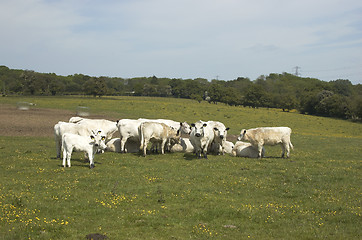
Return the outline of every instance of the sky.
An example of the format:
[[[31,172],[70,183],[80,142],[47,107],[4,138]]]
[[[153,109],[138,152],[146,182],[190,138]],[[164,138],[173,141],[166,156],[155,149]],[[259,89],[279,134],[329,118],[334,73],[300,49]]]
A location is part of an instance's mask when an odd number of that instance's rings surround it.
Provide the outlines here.
[[[76,74],[127,78],[156,76],[160,77],[190,79],[200,78],[226,80],[233,80],[239,77],[244,77],[254,80],[263,75],[285,72],[327,81],[342,79],[348,79],[354,84],[362,84],[362,0],[191,0],[0,0],[0,64],[13,69],[23,69],[66,76]]]

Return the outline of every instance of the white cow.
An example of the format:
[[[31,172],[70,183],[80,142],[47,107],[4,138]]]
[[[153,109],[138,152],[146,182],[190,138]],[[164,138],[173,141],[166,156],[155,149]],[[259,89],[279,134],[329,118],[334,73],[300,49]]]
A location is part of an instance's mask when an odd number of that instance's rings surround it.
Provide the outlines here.
[[[170,151],[173,152],[181,152],[192,153],[194,150],[194,148],[189,138],[180,138],[180,143],[173,145]]]
[[[103,133],[106,134],[106,141],[111,139],[113,135],[118,129],[117,127],[117,123],[113,121],[102,119],[92,119],[77,117],[74,117],[70,118],[69,122],[85,125],[92,129],[102,129]]]
[[[120,138],[113,138],[106,143],[107,147],[106,151],[113,152],[121,152],[120,149]],[[125,146],[124,146],[127,153],[135,153],[139,152],[140,148],[140,142],[137,141],[137,142],[130,140],[128,140],[125,144]]]
[[[212,143],[214,143],[211,145],[217,145],[215,146],[214,147],[214,152],[218,154],[222,153],[224,156],[225,152],[225,143],[227,135],[227,131],[229,130],[229,127],[226,128],[224,124],[220,122],[216,121],[208,121],[207,124],[212,127],[212,128],[214,132],[214,138]],[[219,149],[217,149],[217,146],[219,146]]]
[[[117,120],[117,125],[120,135],[120,152],[122,153],[126,153],[127,151],[128,150],[124,147],[128,139],[135,142],[139,142],[140,144],[139,128],[140,124],[145,121],[143,120],[126,119],[122,119],[118,121]]]
[[[254,158],[258,158],[259,154],[258,150],[251,145],[253,144],[246,142],[238,141],[236,142],[231,154],[234,156],[243,157]],[[265,154],[265,150],[263,146],[262,151],[262,156],[263,158]]]
[[[140,118],[137,120],[142,120],[145,122],[156,122],[163,123],[167,125],[176,129],[180,130],[180,132],[186,134],[190,134],[191,130],[189,124],[186,122],[178,122],[173,120],[165,119],[150,119]]]
[[[65,133],[71,133],[76,134],[82,136],[89,136],[92,132],[92,130],[95,130],[87,126],[77,124],[73,123],[69,123],[60,121],[54,126],[54,134],[56,146],[57,158],[60,158],[61,156],[62,139],[62,135]]]
[[[210,152],[218,154],[221,152],[227,153],[228,154],[232,154],[233,149],[234,147],[234,143],[225,140],[224,142],[223,140],[223,150],[221,149],[221,145],[218,143],[214,141],[211,144],[211,146],[209,150]]]
[[[252,145],[252,146],[258,149],[258,155],[260,159],[262,156],[262,149],[264,145],[275,145],[280,144],[282,147],[282,157],[285,157],[285,151],[287,159],[290,154],[290,148],[294,149],[290,139],[292,130],[288,127],[259,127],[261,128],[256,128],[245,130],[247,129],[242,130],[238,138],[239,142],[240,140],[249,141]]]
[[[209,146],[213,140],[214,138],[214,133],[212,127],[207,124],[207,122],[200,121],[197,122],[192,124],[191,123],[191,127],[190,140],[193,146],[194,146],[195,152],[198,158],[201,158],[202,153],[207,160],[207,153]]]
[[[100,130],[99,132],[95,132],[91,135],[86,137],[71,133],[64,133],[62,137],[63,159],[63,167],[66,167],[66,160],[68,167],[71,167],[70,159],[73,151],[80,151],[84,152],[88,155],[90,163],[90,168],[94,168],[94,155],[98,149],[102,150],[106,149],[105,141],[106,137]]]
[[[146,156],[147,147],[149,142],[151,142],[154,144],[159,144],[161,149],[161,153],[164,154],[164,150],[165,144],[169,139],[172,139],[178,142],[180,135],[178,129],[175,129],[163,123],[153,122],[144,122],[140,124],[139,131],[141,146],[140,148],[143,149],[143,155]]]

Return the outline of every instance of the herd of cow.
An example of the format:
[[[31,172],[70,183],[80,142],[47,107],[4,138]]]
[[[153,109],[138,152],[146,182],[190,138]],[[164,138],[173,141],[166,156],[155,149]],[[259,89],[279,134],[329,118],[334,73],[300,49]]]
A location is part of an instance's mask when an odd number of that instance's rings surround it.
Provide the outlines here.
[[[90,162],[90,168],[94,168],[94,155],[98,152],[108,151],[126,153],[133,153],[141,151],[145,157],[147,154],[147,148],[150,142],[152,145],[151,150],[155,151],[160,150],[163,155],[165,151],[174,152],[184,152],[195,153],[198,158],[202,157],[207,158],[207,153],[224,154],[226,153],[235,156],[257,158],[263,157],[265,153],[264,145],[275,145],[280,144],[282,147],[282,157],[289,157],[290,151],[293,146],[290,140],[291,130],[289,127],[266,127],[241,130],[240,136],[235,144],[226,140],[228,128],[222,123],[217,121],[198,121],[190,125],[185,122],[177,122],[172,120],[162,119],[122,119],[116,122],[103,119],[89,119],[78,117],[73,117],[67,122],[59,122],[54,126],[54,130],[57,154],[57,158],[61,158],[61,151],[63,154],[63,166],[71,166],[70,159],[73,151],[80,151],[85,152]],[[119,132],[121,138],[112,138],[113,134]]]

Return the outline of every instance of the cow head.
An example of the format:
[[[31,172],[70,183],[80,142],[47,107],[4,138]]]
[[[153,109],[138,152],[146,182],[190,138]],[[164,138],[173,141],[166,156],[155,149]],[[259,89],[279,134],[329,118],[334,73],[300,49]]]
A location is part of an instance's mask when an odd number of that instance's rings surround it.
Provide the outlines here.
[[[242,129],[244,130],[241,130],[241,132],[238,138],[236,139],[239,141],[245,140],[246,129]]]
[[[96,131],[92,130],[92,134],[90,136],[91,141],[90,144],[94,145],[94,147],[101,150],[105,150],[107,147],[105,141],[106,141],[106,137],[103,133],[102,130],[98,130]]]
[[[228,127],[229,128],[214,127],[214,131],[215,135],[219,137],[221,140],[225,138],[226,140],[227,132],[230,128]]]
[[[199,121],[193,124],[191,124],[192,129],[193,127],[194,134],[196,137],[200,137],[204,136],[204,129],[207,125],[208,124],[201,121]]]
[[[181,132],[186,134],[190,134],[191,130],[191,129],[190,125],[186,122],[180,122],[180,128]]]

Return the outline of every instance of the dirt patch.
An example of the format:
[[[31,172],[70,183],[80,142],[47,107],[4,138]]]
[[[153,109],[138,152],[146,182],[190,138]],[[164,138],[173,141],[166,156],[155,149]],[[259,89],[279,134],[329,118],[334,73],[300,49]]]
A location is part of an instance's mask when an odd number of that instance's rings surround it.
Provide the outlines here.
[[[56,123],[60,121],[64,121],[67,122],[71,117],[75,116],[75,112],[71,111],[52,109],[47,109],[31,108],[28,110],[18,110],[16,106],[6,105],[0,104],[0,136],[31,136],[50,137],[54,137],[54,132],[53,128]],[[107,117],[101,116],[93,116],[89,118],[105,118]]]
[[[16,106],[0,104],[0,136],[29,136],[52,137],[54,136],[54,125],[60,121],[68,122],[71,117],[76,116],[75,111],[70,111],[54,109],[42,109],[33,107],[28,110],[19,110]],[[107,116],[99,115],[93,115],[88,118],[99,119],[108,119]],[[232,135],[228,134],[227,139],[229,141],[235,142],[237,137],[236,135]],[[119,137],[117,133],[113,137]]]

